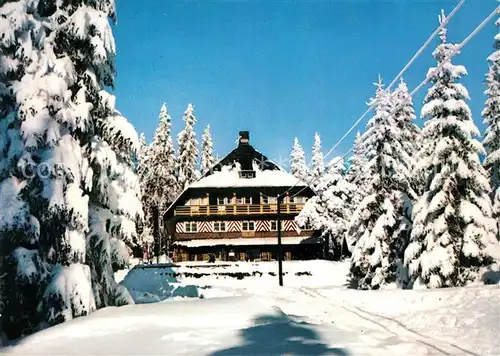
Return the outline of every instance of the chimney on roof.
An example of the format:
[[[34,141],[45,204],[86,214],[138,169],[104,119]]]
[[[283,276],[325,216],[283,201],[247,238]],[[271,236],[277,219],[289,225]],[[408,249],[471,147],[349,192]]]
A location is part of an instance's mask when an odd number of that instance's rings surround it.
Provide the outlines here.
[[[248,145],[249,143],[249,131],[240,131],[239,134],[239,145]]]
[[[252,148],[249,144],[249,131],[239,131],[239,152],[238,156],[240,165],[240,170],[239,174],[240,178],[255,178],[256,173],[253,169],[254,152]]]

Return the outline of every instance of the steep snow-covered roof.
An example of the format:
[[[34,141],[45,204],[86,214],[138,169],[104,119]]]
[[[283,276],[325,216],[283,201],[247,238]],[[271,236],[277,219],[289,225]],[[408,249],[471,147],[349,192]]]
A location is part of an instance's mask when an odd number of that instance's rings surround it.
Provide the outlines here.
[[[285,171],[279,170],[260,170],[258,165],[254,162],[252,167],[255,171],[255,178],[240,178],[239,173],[240,170],[237,162],[234,167],[226,166],[221,167],[221,171],[217,171],[195,182],[188,187],[192,188],[206,188],[229,187],[257,187],[261,186],[270,187],[279,187],[306,186],[306,184]]]

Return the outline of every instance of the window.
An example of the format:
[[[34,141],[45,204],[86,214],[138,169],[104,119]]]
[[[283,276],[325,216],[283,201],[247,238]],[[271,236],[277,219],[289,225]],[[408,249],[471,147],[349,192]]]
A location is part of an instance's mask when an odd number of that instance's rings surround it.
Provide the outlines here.
[[[276,231],[277,229],[277,221],[271,221],[271,229],[272,231]]]
[[[197,223],[195,222],[185,222],[185,232],[188,233],[196,233],[197,231]]]
[[[269,197],[265,196],[262,196],[262,204],[269,204]]]
[[[190,198],[190,204],[188,204],[192,206],[196,206],[200,205],[200,199],[198,198],[192,198],[191,200]]]
[[[225,222],[214,222],[214,231],[217,232],[224,232],[226,231],[226,227]]]
[[[227,197],[218,197],[217,200],[217,204],[220,205],[227,205],[228,200]]]
[[[237,197],[236,200],[236,204],[245,204],[245,198],[243,197]]]
[[[255,230],[255,226],[253,221],[243,221],[242,224],[242,230],[245,231],[253,231]]]

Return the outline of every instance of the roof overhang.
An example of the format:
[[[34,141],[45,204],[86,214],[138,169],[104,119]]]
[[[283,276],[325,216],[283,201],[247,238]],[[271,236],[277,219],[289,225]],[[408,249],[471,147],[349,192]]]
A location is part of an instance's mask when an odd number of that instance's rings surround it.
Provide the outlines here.
[[[189,247],[199,247],[222,246],[242,246],[265,245],[277,245],[277,238],[269,238],[251,238],[205,239],[198,239],[175,241],[174,245]],[[319,237],[290,236],[292,237],[282,237],[282,244],[284,245],[316,244],[322,243],[323,239]]]

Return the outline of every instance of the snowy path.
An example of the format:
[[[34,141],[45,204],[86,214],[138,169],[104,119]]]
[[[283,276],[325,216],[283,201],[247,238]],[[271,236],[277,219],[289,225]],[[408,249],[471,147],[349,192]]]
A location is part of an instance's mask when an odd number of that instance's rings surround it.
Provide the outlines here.
[[[243,280],[210,275],[202,278],[186,278],[185,282],[212,287],[204,290],[208,299],[169,300],[165,302],[104,309],[90,315],[38,333],[20,341],[19,345],[1,350],[7,354],[28,355],[192,355],[226,356],[231,355],[452,355],[500,355],[500,286],[481,286],[466,288],[404,291],[400,290],[362,291],[346,289],[346,264],[313,261],[306,264],[294,263],[285,265],[288,272],[284,287],[278,287],[276,278],[270,275]],[[313,272],[310,276],[296,277],[295,272],[304,270],[304,265]],[[272,271],[275,265],[265,263],[260,269]],[[238,268],[252,271],[256,265],[245,264]]]

